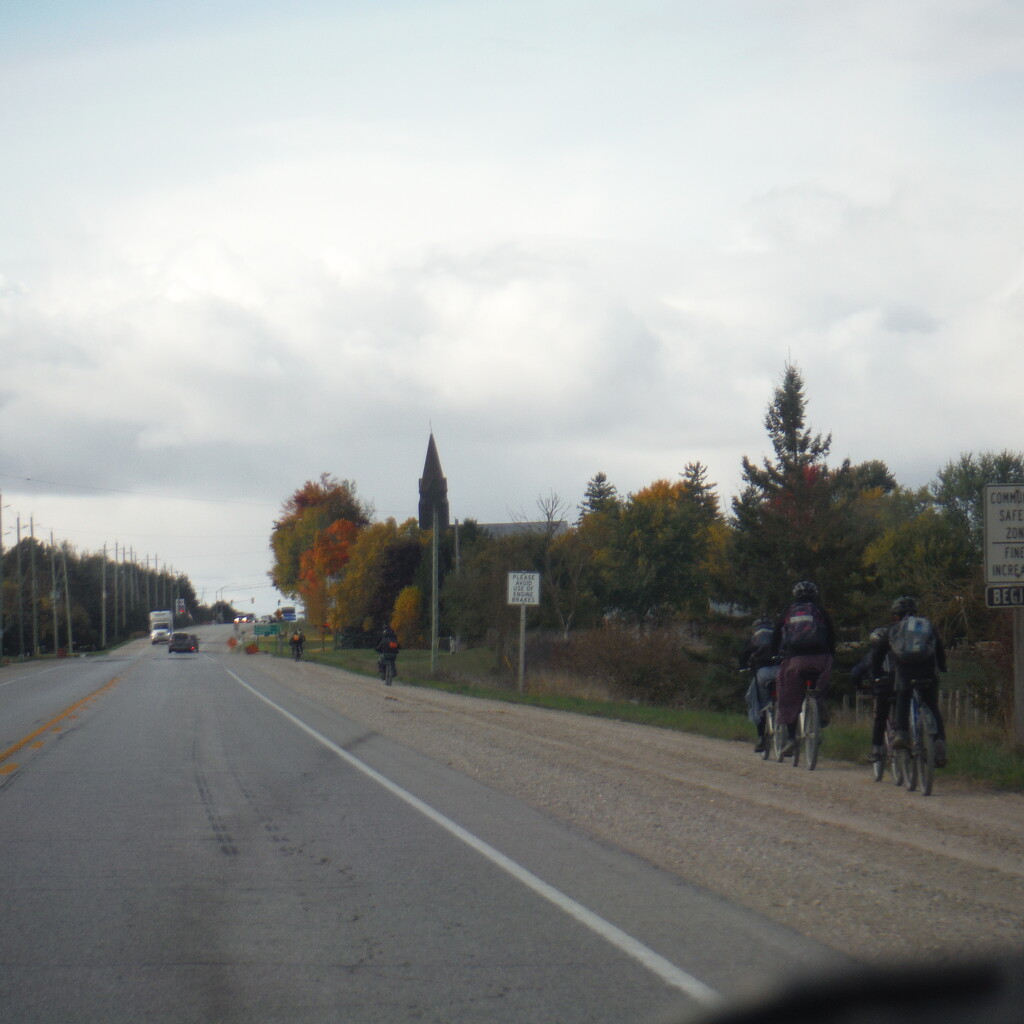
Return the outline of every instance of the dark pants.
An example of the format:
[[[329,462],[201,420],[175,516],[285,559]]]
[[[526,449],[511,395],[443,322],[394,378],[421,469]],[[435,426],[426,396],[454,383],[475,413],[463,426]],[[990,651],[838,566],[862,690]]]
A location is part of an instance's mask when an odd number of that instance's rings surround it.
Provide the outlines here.
[[[895,695],[895,686],[894,681],[891,677],[875,681],[873,688],[875,704],[871,743],[878,748],[884,744],[886,728],[891,708]]]
[[[789,736],[794,737],[796,724],[804,699],[806,691],[804,680],[807,675],[812,673],[817,675],[816,692],[819,700],[823,703],[828,691],[828,684],[833,662],[831,655],[794,655],[785,659],[780,666],[777,678],[778,710],[780,721],[790,727]]]
[[[890,684],[888,693],[874,693],[874,721],[871,725],[871,746],[882,746],[886,740],[886,725],[889,720],[889,712],[892,707],[893,697],[896,692]]]
[[[944,722],[938,704],[938,679],[933,677],[929,679],[916,680],[918,694],[922,703],[930,709],[935,719],[938,739],[945,740]],[[909,731],[910,706],[912,693],[911,680],[906,678],[900,678],[896,685],[896,728],[903,731]]]

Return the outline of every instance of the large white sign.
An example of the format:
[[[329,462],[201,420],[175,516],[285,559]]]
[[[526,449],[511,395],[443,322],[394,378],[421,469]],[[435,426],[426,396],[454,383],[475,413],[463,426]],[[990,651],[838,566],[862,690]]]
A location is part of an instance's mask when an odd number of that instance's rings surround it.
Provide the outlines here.
[[[512,605],[540,605],[540,573],[530,572],[508,572],[508,595],[507,604]]]
[[[986,485],[984,491],[984,548],[985,580],[986,584],[1024,584],[1024,485]]]

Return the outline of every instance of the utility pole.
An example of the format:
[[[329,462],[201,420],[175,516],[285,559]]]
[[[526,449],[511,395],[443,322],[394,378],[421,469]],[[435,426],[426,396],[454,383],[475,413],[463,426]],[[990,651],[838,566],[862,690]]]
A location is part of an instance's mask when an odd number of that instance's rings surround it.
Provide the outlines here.
[[[51,589],[51,608],[53,624],[53,651],[55,655],[59,649],[59,626],[56,565],[55,560],[55,552],[53,531],[51,527],[50,534]]]
[[[4,630],[4,610],[3,587],[4,565],[2,516],[3,505],[2,498],[2,492],[0,492],[0,668],[3,664]]]
[[[20,529],[20,513],[17,517],[17,557],[16,561],[18,584],[18,613],[19,635],[19,659],[24,659],[25,642],[24,637],[24,613],[23,588],[22,555]]]
[[[67,652],[69,657],[73,655],[73,643],[71,613],[70,588],[69,584],[66,553],[66,545],[62,545],[62,557],[64,584],[66,620],[67,646]]]
[[[37,657],[39,651],[38,628],[38,616],[35,549],[34,526],[34,513],[30,518],[30,589],[32,620],[32,656]]]
[[[107,546],[105,541],[103,548],[103,552],[101,564],[101,649],[106,651],[107,643],[107,595],[106,578],[107,556]]]
[[[113,615],[112,619],[113,631],[113,639],[116,644],[119,636],[118,619],[118,576],[117,572],[118,542],[115,540],[115,552],[112,567],[113,589]]]

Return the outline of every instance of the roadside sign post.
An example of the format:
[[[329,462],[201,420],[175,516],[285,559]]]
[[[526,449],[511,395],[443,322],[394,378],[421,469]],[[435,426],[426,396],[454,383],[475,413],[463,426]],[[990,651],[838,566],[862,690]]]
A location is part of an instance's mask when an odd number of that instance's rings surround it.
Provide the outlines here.
[[[1024,484],[991,484],[984,487],[984,561],[986,592],[986,603],[989,608],[1010,610],[1013,616],[1014,674],[1014,742],[1024,748]]]
[[[526,619],[526,607],[540,605],[540,573],[530,572],[509,572],[507,584],[507,603],[511,606],[519,605],[520,609],[520,642],[518,688],[520,693],[524,691],[525,675]]]

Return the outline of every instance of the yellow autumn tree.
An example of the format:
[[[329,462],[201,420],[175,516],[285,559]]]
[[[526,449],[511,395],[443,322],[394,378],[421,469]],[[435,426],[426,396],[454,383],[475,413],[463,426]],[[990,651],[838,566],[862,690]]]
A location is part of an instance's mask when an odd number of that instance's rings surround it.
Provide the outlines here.
[[[408,586],[414,578],[422,555],[424,540],[415,519],[411,519],[399,525],[392,517],[385,521],[374,523],[360,531],[350,551],[349,560],[332,590],[333,604],[330,623],[335,630],[350,628],[375,631],[390,621],[395,601],[402,588]]]
[[[402,589],[396,598],[391,618],[391,625],[403,647],[423,647],[425,642],[422,630],[423,594],[419,587],[411,585]]]

